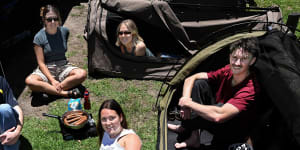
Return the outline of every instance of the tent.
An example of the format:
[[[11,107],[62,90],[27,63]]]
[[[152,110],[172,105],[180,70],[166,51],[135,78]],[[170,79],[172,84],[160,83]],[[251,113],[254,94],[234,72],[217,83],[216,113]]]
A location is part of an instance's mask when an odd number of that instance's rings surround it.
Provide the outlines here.
[[[278,7],[263,9],[254,9],[254,5],[252,0],[233,0],[229,1],[213,0],[205,0],[200,2],[196,0],[192,0],[188,2],[181,0],[166,1],[150,0],[94,0],[89,2],[89,9],[85,31],[88,44],[88,69],[89,75],[96,78],[105,76],[138,79],[171,80],[184,63],[188,60],[198,51],[207,44],[220,39],[225,35],[246,30],[259,30],[267,28],[266,24],[259,24],[256,22],[279,22],[281,18],[281,14]],[[115,46],[116,36],[116,27],[122,20],[130,18],[134,20],[137,25],[140,34],[143,38],[147,46],[157,57],[138,57],[122,55],[118,47]],[[165,54],[169,58],[161,58],[159,54]]]
[[[109,76],[136,79],[144,79],[165,80],[165,89],[161,91],[157,104],[158,112],[158,128],[157,149],[164,150],[174,149],[173,143],[177,135],[168,132],[166,124],[170,121],[169,112],[176,107],[178,99],[181,94],[183,81],[188,76],[196,72],[214,70],[223,66],[228,62],[228,48],[229,44],[241,38],[259,36],[261,48],[260,56],[255,64],[261,84],[264,90],[263,95],[261,115],[251,136],[255,149],[268,149],[272,150],[283,149],[299,149],[300,140],[299,131],[300,122],[299,81],[299,57],[300,47],[299,42],[295,37],[282,23],[281,13],[279,7],[261,8],[255,7],[255,3],[250,0],[233,0],[229,1],[213,0],[205,0],[201,1],[193,0],[188,1],[180,0],[94,0],[89,2],[89,12],[85,31],[88,44],[88,67],[89,75],[96,77]],[[141,57],[123,56],[115,45],[115,29],[122,19],[132,18],[136,23],[140,33],[149,49],[155,53],[165,53],[174,55],[177,57],[166,58],[154,57]]]
[[[250,135],[254,149],[272,150],[289,149],[299,149],[300,141],[300,91],[300,67],[299,63],[300,53],[300,42],[293,34],[289,34],[284,30],[275,30],[238,33],[227,37],[209,45],[198,52],[180,69],[171,81],[167,82],[167,86],[165,92],[160,94],[162,97],[158,104],[159,106],[158,140],[157,149],[164,150],[170,150],[175,149],[174,145],[177,135],[167,130],[167,123],[180,124],[180,121],[174,120],[174,116],[169,112],[178,109],[177,105],[182,93],[182,87],[185,78],[197,72],[215,70],[227,64],[229,53],[228,46],[235,41],[242,38],[253,37],[258,37],[260,42],[261,49],[257,60],[254,66],[260,83],[263,90],[262,97],[259,101],[261,107],[259,112],[261,116],[253,123],[254,128]]]

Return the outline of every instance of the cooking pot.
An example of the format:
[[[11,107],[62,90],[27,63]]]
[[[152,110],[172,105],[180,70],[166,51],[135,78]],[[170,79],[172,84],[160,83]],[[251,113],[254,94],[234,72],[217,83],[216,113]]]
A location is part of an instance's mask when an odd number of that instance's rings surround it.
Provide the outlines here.
[[[69,128],[74,129],[80,129],[85,126],[88,121],[88,114],[85,112],[81,110],[71,110],[73,111],[68,111],[63,114],[62,117],[55,115],[53,115],[45,113],[41,114],[44,116],[60,119],[58,120],[63,123],[63,125]]]

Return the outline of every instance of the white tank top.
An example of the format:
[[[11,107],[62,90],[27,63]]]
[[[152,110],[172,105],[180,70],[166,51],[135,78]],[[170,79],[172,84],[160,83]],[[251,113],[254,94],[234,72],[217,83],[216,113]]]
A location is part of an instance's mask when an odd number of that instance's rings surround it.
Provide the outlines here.
[[[135,134],[135,132],[131,129],[123,129],[121,133],[115,138],[110,138],[108,134],[105,131],[104,133],[100,148],[100,150],[124,150],[124,149],[118,142],[119,139],[124,136],[128,134]]]

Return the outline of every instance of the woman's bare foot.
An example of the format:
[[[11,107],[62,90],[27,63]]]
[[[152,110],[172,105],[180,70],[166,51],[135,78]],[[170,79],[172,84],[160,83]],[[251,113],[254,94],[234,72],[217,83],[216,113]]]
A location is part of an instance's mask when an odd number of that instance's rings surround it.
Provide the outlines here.
[[[170,131],[178,132],[178,130],[180,126],[180,125],[171,124],[167,124],[168,129],[172,130]]]
[[[187,147],[187,146],[186,142],[183,142],[179,143],[175,143],[175,148],[177,148],[178,149]]]

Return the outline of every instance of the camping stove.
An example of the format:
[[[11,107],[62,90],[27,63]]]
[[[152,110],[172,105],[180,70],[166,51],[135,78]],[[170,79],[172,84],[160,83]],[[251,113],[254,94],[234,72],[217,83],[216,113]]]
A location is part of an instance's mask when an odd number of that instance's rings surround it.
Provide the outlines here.
[[[79,129],[73,129],[66,127],[61,119],[60,120],[59,122],[61,130],[62,135],[64,140],[80,140],[85,139],[90,137],[94,137],[97,136],[96,124],[92,116],[92,114],[89,114],[88,121],[85,126]]]

